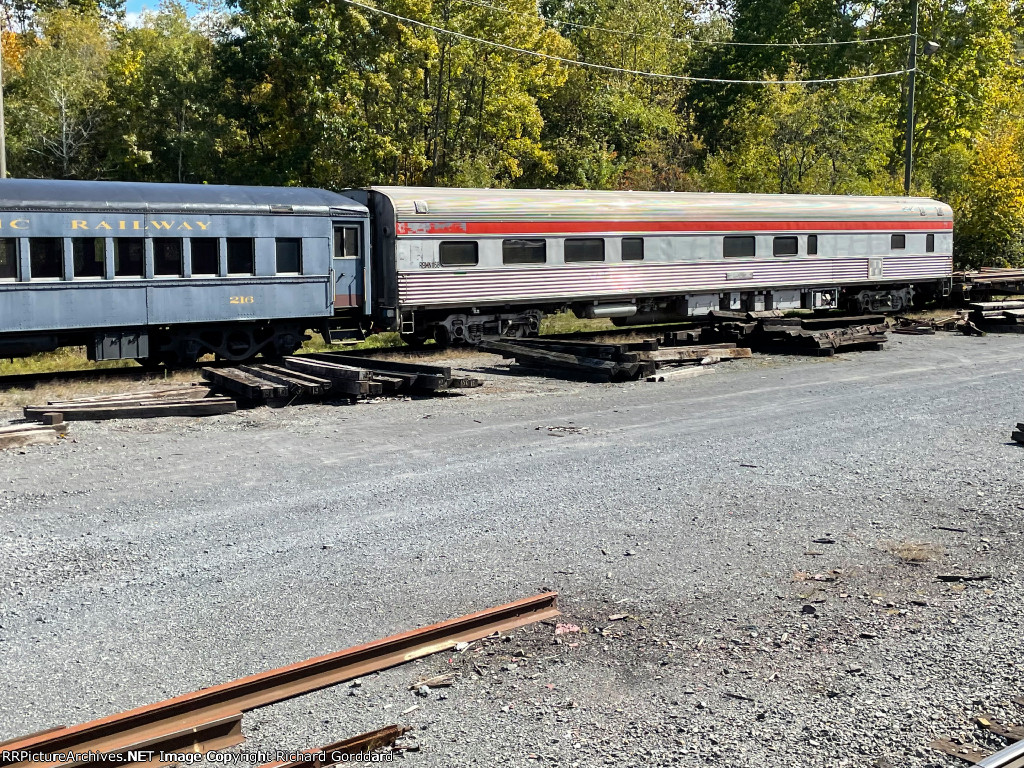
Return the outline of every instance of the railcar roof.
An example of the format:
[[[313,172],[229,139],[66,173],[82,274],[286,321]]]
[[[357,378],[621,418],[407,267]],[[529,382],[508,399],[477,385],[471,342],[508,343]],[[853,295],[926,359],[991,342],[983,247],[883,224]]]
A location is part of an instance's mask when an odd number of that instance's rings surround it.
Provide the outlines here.
[[[743,194],[617,191],[477,189],[376,186],[369,189],[387,196],[395,207],[397,218],[402,221],[458,219],[549,220],[571,219],[648,220],[672,219],[691,220],[744,220],[748,219],[773,220],[801,219],[842,220],[875,219],[892,220],[930,218],[950,219],[953,213],[948,205],[934,199],[913,197]]]
[[[332,209],[347,213],[366,215],[366,207],[351,199],[327,190],[311,188],[129,182],[26,179],[0,179],[0,209],[33,210],[69,209],[143,211],[201,211],[217,213],[269,213],[271,206],[289,206],[294,213],[328,215]]]

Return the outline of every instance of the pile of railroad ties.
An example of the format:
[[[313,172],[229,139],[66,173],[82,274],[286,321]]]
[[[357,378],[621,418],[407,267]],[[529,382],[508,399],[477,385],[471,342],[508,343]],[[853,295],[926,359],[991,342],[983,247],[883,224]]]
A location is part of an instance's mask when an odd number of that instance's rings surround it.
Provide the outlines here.
[[[453,375],[450,367],[418,363],[392,362],[337,353],[323,353],[284,358],[280,365],[263,364],[204,368],[201,373],[207,384],[72,399],[24,407],[24,417],[30,421],[42,422],[44,426],[19,424],[0,429],[0,448],[51,442],[66,433],[66,422],[182,416],[196,417],[232,413],[240,407],[278,406],[327,400],[348,402],[384,395],[426,395],[442,393],[451,389],[479,387],[483,383],[481,379]]]
[[[554,338],[533,338],[481,343],[479,349],[514,359],[520,367],[549,375],[605,381],[627,381],[645,378],[650,382],[692,376],[708,370],[709,365],[730,359],[749,358],[752,351],[828,356],[852,350],[880,350],[887,339],[885,317],[878,315],[818,318],[814,317],[785,317],[780,310],[754,312],[714,311],[706,325],[685,330],[671,328],[639,328],[631,341],[609,340],[613,332],[602,331],[567,334]]]

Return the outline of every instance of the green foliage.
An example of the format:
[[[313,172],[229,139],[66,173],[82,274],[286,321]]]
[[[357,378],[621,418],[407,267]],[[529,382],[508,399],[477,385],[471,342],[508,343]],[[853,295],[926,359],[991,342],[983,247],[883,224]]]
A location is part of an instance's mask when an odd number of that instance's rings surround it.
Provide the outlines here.
[[[731,152],[720,151],[708,159],[701,181],[704,189],[739,192],[824,194],[896,194],[900,183],[885,171],[888,160],[888,137],[874,128],[880,121],[878,110],[880,99],[872,94],[869,86],[861,82],[837,86],[781,86],[764,91],[760,98],[750,98],[737,108],[735,148]]]
[[[98,15],[77,13],[70,10],[59,10],[39,15],[40,34],[27,40],[17,68],[11,72],[6,90],[11,175],[81,178],[96,177],[102,173],[103,146],[101,140],[105,121],[108,117],[106,69],[110,56],[110,41],[103,21]]]
[[[539,15],[534,0],[359,0],[396,15],[509,47],[499,48],[444,34],[340,0],[232,0],[231,12],[190,19],[176,0],[127,27],[120,18],[121,0],[6,0],[3,40],[9,163],[13,175],[251,184],[300,184],[336,188],[380,183],[473,186],[566,187],[848,194],[900,194],[906,77],[822,85],[704,83],[636,74],[645,71],[683,78],[806,80],[901,70],[907,63],[911,0],[834,3],[823,0],[541,0]],[[1020,64],[1024,43],[1024,5],[1014,0],[921,0],[920,39],[939,41],[939,53],[918,60],[914,190],[951,202],[957,215],[955,254],[960,265],[1024,263],[1021,163],[1024,101]],[[794,47],[792,41],[861,41],[861,45]],[[558,59],[577,60],[633,72],[612,72],[574,66]],[[727,46],[723,42],[771,42],[773,46]],[[552,58],[534,58],[509,49],[537,51]]]

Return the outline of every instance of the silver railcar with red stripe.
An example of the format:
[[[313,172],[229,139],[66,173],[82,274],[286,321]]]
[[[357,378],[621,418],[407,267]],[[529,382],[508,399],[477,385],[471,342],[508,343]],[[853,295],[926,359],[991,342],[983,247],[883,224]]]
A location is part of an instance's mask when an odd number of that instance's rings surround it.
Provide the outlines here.
[[[952,212],[948,205],[928,198],[517,190],[375,187],[346,193],[365,202],[371,210],[373,283],[377,288],[375,304],[367,309],[379,327],[400,330],[407,339],[478,340],[485,336],[534,334],[543,314],[569,308],[581,317],[609,317],[619,324],[662,322],[707,314],[712,309],[781,309],[846,307],[861,311],[901,311],[917,297],[948,293],[952,270]]]

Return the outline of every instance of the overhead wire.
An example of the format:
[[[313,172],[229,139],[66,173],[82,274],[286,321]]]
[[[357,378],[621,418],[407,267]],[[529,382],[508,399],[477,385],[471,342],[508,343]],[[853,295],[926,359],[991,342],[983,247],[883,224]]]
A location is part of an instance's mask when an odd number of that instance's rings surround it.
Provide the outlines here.
[[[694,46],[721,47],[814,47],[865,44],[888,41],[909,39],[909,34],[841,41],[781,42],[755,42],[702,40],[636,32],[565,21],[524,13],[474,0],[457,0],[457,2],[525,18],[542,20],[557,26],[565,26],[580,29],[591,30],[644,39],[660,40]]]
[[[622,68],[558,56],[522,48],[476,37],[383,10],[354,0],[341,0],[348,4],[402,22],[425,28],[444,35],[525,55],[601,71],[675,81],[735,84],[781,85],[790,84],[819,84],[871,80],[908,74],[910,70],[904,69],[886,72],[834,78],[771,80],[730,79],[677,75]]]

